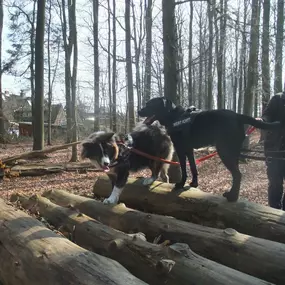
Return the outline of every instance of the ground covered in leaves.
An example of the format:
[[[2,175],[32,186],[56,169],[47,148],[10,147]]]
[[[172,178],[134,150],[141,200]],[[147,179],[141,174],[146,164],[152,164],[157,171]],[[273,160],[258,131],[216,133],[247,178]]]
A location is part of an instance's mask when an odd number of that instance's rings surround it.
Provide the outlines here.
[[[39,194],[48,189],[62,189],[82,195],[92,196],[92,187],[96,178],[100,175],[105,175],[104,173],[94,172],[86,172],[88,173],[72,172],[64,172],[59,174],[55,174],[33,177],[18,177],[6,178],[0,184],[0,197],[8,200],[13,193],[21,192],[28,195]],[[240,164],[240,169],[242,173],[241,196],[251,201],[267,205],[267,180],[265,164],[263,161],[247,160],[247,163]],[[198,166],[199,176],[199,189],[206,192],[221,194],[230,188],[231,184],[231,177],[229,173],[222,163],[218,155],[203,162]],[[32,142],[20,142],[18,143],[0,145],[0,159],[32,150]],[[38,162],[61,163],[69,161],[71,154],[71,150],[67,149],[48,154],[48,159],[33,161],[33,163]],[[258,147],[257,143],[259,138],[259,132],[254,132],[251,137],[251,144],[250,148],[254,148]],[[132,174],[133,177],[140,176],[145,176],[149,175],[149,171],[143,171],[139,173]],[[203,152],[196,152],[196,158],[203,156]]]

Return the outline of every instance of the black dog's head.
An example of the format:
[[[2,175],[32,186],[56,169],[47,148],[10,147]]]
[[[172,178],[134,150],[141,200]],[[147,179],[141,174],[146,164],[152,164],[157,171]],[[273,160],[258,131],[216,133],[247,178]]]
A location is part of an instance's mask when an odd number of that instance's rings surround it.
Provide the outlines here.
[[[138,111],[138,115],[141,117],[147,117],[144,122],[146,124],[151,124],[156,120],[157,120],[163,125],[165,125],[165,121],[170,112],[176,108],[176,107],[172,101],[163,97],[157,97],[152,99],[147,102],[145,107]]]
[[[109,166],[112,160],[116,159],[118,155],[118,147],[113,132],[107,132],[99,131],[93,133],[86,138],[82,143],[82,150],[81,155],[82,159],[86,158],[90,159],[91,163],[97,168],[102,170],[106,172],[109,171]]]

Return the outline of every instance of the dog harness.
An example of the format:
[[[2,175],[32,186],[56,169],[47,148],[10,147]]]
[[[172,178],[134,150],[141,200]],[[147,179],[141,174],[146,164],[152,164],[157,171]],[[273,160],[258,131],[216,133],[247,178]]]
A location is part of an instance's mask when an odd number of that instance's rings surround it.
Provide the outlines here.
[[[116,166],[122,163],[129,163],[129,157],[131,152],[130,150],[133,146],[133,139],[131,135],[129,134],[127,134],[124,138],[124,140],[122,141],[116,142],[119,148],[119,154],[117,158],[118,159],[113,160],[110,165],[111,168]]]

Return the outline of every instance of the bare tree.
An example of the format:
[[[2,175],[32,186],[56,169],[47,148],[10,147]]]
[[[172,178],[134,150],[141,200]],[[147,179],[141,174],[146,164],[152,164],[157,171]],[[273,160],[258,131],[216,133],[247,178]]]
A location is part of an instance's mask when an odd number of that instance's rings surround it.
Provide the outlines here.
[[[188,83],[188,100],[189,106],[193,105],[195,101],[193,83],[193,70],[192,61],[193,37],[193,2],[191,1],[189,2],[190,6],[190,11],[189,30],[189,37],[188,56],[188,78],[189,76]]]
[[[76,94],[77,78],[78,54],[77,32],[76,17],[76,0],[69,0],[69,19],[70,34],[72,35],[73,39],[73,65],[71,77],[71,101],[72,99],[71,107],[72,129],[71,127],[72,135],[72,141],[74,142],[78,140],[77,129],[77,113],[76,109],[77,103],[76,97],[77,98]],[[71,161],[73,162],[77,161],[77,146],[75,145],[73,146],[72,147],[72,152]]]
[[[130,0],[125,0],[125,33],[126,41],[125,39],[126,57],[126,66],[127,80],[128,102],[128,110],[129,126],[129,130],[133,129],[135,125],[135,120],[134,103],[133,84],[132,65],[131,44],[131,38],[130,17]]]
[[[113,125],[112,129],[115,133],[117,130],[117,108],[116,91],[117,71],[117,63],[116,59],[117,53],[117,47],[116,28],[116,0],[113,0],[113,53],[112,51],[113,55],[112,76],[112,121]]]
[[[59,33],[52,27],[52,10],[53,4],[52,0],[49,0],[48,12],[47,35],[47,55],[48,75],[47,73],[48,79],[48,122],[47,141],[47,145],[51,145],[52,134],[51,129],[51,123],[52,125],[51,116],[52,110],[53,88],[58,69],[60,52],[60,43],[61,45],[60,37]],[[56,54],[55,65],[53,69],[52,62],[52,58],[54,58],[55,57],[50,54],[54,52],[52,51],[56,51]],[[56,45],[56,50],[54,49],[53,44],[54,42]],[[52,34],[55,38],[56,39],[52,39]]]
[[[266,0],[268,1],[263,1],[263,21],[262,42],[262,111],[265,108],[270,98],[270,71],[269,50],[269,33],[270,11],[270,0]]]
[[[113,127],[112,116],[112,91],[111,72],[111,15],[110,0],[107,0],[108,16],[108,47],[107,62],[108,68],[107,66],[108,72],[108,89],[109,105],[109,109],[110,119],[109,124],[111,131]]]
[[[275,68],[274,87],[274,92],[282,92],[282,67],[283,51],[284,31],[284,0],[278,0],[277,17],[277,28],[276,39],[275,60]]]
[[[142,6],[142,0],[140,0],[140,9],[139,26],[139,30],[137,34],[137,24],[135,10],[135,5],[133,0],[132,0],[132,4],[133,34],[134,34],[133,38],[135,54],[135,66],[136,74],[135,79],[136,77],[136,83],[137,101],[138,103],[137,108],[139,109],[141,108],[142,96],[142,88],[140,70],[140,59],[141,55],[142,43],[144,36],[142,28],[143,14],[142,16],[143,11]]]
[[[163,22],[163,43],[164,65],[164,95],[175,103],[177,102],[177,69],[176,71],[177,55],[176,51],[177,47],[176,37],[175,6],[175,0],[168,0],[166,1],[162,0]]]
[[[35,102],[34,119],[33,123],[34,127],[33,140],[33,150],[42,150],[44,146],[44,45],[45,23],[45,0],[41,0],[43,1],[38,1],[37,10],[37,23],[36,28],[35,51]]]
[[[94,62],[94,111],[95,115],[94,126],[94,130],[97,131],[99,130],[100,107],[99,100],[99,78],[100,76],[99,71],[100,73],[99,66],[99,54],[98,45],[99,41],[98,36],[98,21],[99,1],[97,0],[93,0],[93,42]]]
[[[73,35],[72,35],[69,30],[69,36],[68,33],[68,29],[66,11],[66,4],[65,0],[61,0],[61,5],[58,0],[58,4],[60,9],[60,16],[62,31],[63,38],[63,42],[65,57],[65,86],[66,108],[66,112],[67,130],[67,134],[66,141],[71,143],[72,139],[72,120],[71,115],[72,117],[71,111],[72,113],[71,98],[71,60],[73,41]]]
[[[112,121],[113,125],[112,129],[115,133],[117,130],[117,93],[116,95],[117,90],[116,86],[117,78],[117,43],[116,24],[116,0],[113,0],[113,57],[112,76],[112,96],[113,100],[112,105]]]
[[[208,1],[208,11],[209,39],[208,66],[208,70],[207,74],[208,80],[208,88],[207,103],[206,105],[207,109],[212,109],[213,105],[213,92],[212,88],[213,82],[212,68],[213,55],[212,50],[213,52],[213,36],[214,38],[213,31],[213,8],[212,1]]]
[[[146,40],[145,61],[145,68],[144,85],[144,89],[143,104],[148,101],[151,97],[151,76],[152,56],[152,0],[148,0],[146,5],[146,3],[145,2],[146,9],[145,16],[146,36]]]
[[[257,84],[256,80],[257,76],[256,76],[258,60],[258,49],[259,29],[260,13],[259,4],[259,0],[253,0],[252,3],[251,25],[250,38],[251,45],[250,46],[248,68],[247,80],[247,84],[245,92],[244,105],[244,114],[248,115],[252,115],[254,95],[256,91]]]
[[[243,108],[244,94],[246,86],[246,64],[245,66],[246,59],[246,55],[247,49],[246,45],[247,37],[246,38],[247,30],[246,31],[247,23],[247,0],[244,0],[243,27],[242,34],[242,41],[240,53],[239,68],[239,84],[238,82],[239,87],[238,106],[238,113],[242,113]]]
[[[4,122],[3,104],[2,85],[2,39],[3,23],[3,19],[4,15],[3,10],[3,0],[0,0],[0,141],[3,141],[5,133]]]

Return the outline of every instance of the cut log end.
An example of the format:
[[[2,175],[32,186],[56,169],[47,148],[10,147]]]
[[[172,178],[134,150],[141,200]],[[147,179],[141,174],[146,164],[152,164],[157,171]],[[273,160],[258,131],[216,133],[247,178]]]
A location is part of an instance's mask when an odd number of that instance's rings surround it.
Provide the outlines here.
[[[224,231],[224,233],[228,236],[233,236],[239,233],[234,229],[230,228],[226,228]]]
[[[116,251],[120,249],[125,246],[125,241],[121,239],[116,239],[112,240],[109,244],[108,249],[110,252]]]
[[[157,268],[158,273],[163,275],[168,274],[170,273],[175,264],[175,261],[174,261],[170,259],[162,259],[158,261],[156,265],[156,270]]]
[[[127,235],[131,237],[133,241],[137,240],[141,240],[146,241],[146,237],[144,233],[140,232],[132,234],[129,234]]]

